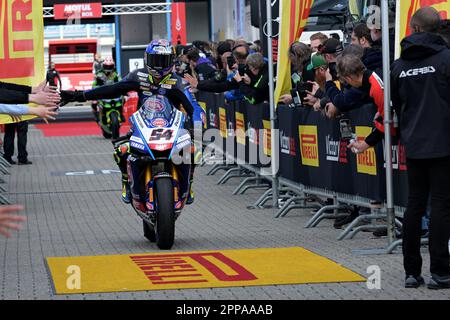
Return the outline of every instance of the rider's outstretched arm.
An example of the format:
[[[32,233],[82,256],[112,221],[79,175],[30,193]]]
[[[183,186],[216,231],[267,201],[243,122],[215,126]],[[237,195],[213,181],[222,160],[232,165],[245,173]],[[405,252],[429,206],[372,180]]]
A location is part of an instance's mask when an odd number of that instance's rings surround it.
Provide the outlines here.
[[[103,86],[90,90],[84,92],[84,99],[88,100],[111,99],[120,97],[127,94],[130,91],[134,91],[139,90],[140,86],[138,82],[130,80],[125,79],[119,82],[109,85]]]
[[[111,85],[103,86],[91,90],[85,91],[61,91],[62,105],[63,105],[69,102],[84,102],[90,100],[112,99],[121,97],[131,91],[138,91],[140,87],[139,82],[131,79],[126,78],[121,81]]]

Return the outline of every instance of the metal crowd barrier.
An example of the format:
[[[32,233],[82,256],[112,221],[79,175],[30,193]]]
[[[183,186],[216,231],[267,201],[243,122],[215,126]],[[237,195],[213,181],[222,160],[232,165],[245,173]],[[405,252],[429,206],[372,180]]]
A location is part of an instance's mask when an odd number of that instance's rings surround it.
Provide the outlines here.
[[[6,187],[4,185],[6,184],[6,180],[1,176],[0,177],[0,204],[5,205],[10,204],[10,202],[7,197],[6,195],[7,191]],[[3,175],[8,175],[10,174],[9,169],[12,165],[4,159],[3,156],[3,151],[0,151],[0,174]]]
[[[305,228],[314,228],[327,219],[336,219],[347,215],[352,205],[370,209],[370,214],[361,214],[340,233],[337,240],[352,239],[360,232],[365,231],[387,230],[387,214],[384,201],[380,196],[385,194],[383,179],[383,163],[377,160],[373,168],[376,172],[375,176],[370,176],[374,173],[357,174],[355,188],[359,191],[354,194],[332,190],[335,180],[329,177],[316,179],[317,171],[309,177],[311,184],[298,182],[305,179],[291,174],[290,169],[296,172],[300,171],[317,170],[309,164],[305,164],[302,154],[299,160],[292,157],[291,167],[282,165],[280,176],[275,182],[272,177],[270,168],[249,164],[224,150],[218,150],[214,158],[220,162],[213,165],[207,174],[214,175],[221,171],[225,171],[216,184],[224,184],[234,178],[243,179],[233,193],[235,195],[243,194],[249,189],[264,189],[263,194],[248,208],[255,209],[270,208],[266,204],[272,197],[272,185],[276,182],[279,190],[278,206],[274,218],[282,218],[295,209],[317,209],[314,215],[307,221]],[[240,127],[254,126],[254,119],[260,120],[261,124],[258,129],[266,129],[262,122],[267,121],[259,110],[265,106],[254,106],[243,103],[226,104],[222,95],[204,93],[200,93],[198,100],[203,104],[207,113],[208,127],[228,131],[232,131]],[[325,143],[325,139],[336,139],[336,135],[340,136],[340,132],[336,133],[336,125],[330,125],[331,121],[322,118],[316,113],[310,113],[296,109],[288,110],[286,105],[278,108],[279,124],[280,131],[290,134],[289,141],[291,148],[294,144],[298,152],[303,152],[300,146],[302,137],[299,133],[300,129],[297,122],[297,116],[301,118],[301,123],[308,127],[305,131],[308,138],[315,137],[317,146]],[[398,218],[403,216],[405,200],[404,180],[405,174],[400,171],[403,165],[402,150],[401,145],[396,145],[397,165],[399,170],[397,177],[400,192],[397,192],[398,204],[395,211]],[[326,161],[333,154],[319,154],[316,159],[330,175],[335,174],[339,179],[347,176],[335,173],[336,169],[335,164],[330,164]],[[366,132],[372,124],[373,115],[363,110],[351,116],[364,125]],[[380,253],[392,253],[401,243],[400,239]],[[317,133],[318,128],[325,129],[330,135],[326,137]],[[380,160],[383,156],[381,145],[374,154]],[[318,180],[324,180],[325,187],[314,185]],[[295,153],[293,150],[284,150],[284,154]],[[332,199],[332,204],[326,204],[324,199]],[[207,163],[209,159],[202,159],[202,166]],[[359,190],[358,184],[364,186],[366,190]],[[401,222],[397,218],[396,225],[401,228]],[[355,168],[357,160],[351,159],[352,164]],[[288,115],[280,116],[280,109]],[[316,131],[312,130],[311,126],[316,126]],[[237,140],[236,134],[231,138]],[[280,149],[280,156],[284,155]]]

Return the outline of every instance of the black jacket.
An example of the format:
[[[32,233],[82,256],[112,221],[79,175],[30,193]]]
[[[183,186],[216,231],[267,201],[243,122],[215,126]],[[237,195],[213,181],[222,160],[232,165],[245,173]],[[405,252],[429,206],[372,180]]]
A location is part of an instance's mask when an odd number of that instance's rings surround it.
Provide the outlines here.
[[[256,76],[249,72],[247,73],[251,79],[251,83],[248,85],[241,81],[239,87],[240,91],[244,96],[247,101],[251,104],[258,104],[269,100],[269,80],[268,67],[267,62],[265,65]]]
[[[372,47],[370,48],[366,48],[365,47],[363,56],[361,60],[367,69],[376,72],[381,78],[383,75],[383,62],[382,51],[377,47]]]
[[[32,92],[32,88],[28,86],[19,85],[10,83],[0,82],[0,103],[11,104],[25,104],[29,103],[29,96]]]
[[[195,71],[198,75],[200,81],[213,79],[217,71],[207,58],[200,58],[196,67],[195,66]]]
[[[228,91],[234,90],[239,88],[239,84],[233,79],[228,80],[227,75],[225,70],[220,71],[216,71],[215,77],[209,80],[199,81],[197,88],[198,90],[207,92],[222,93]]]
[[[406,157],[413,159],[425,159],[445,157],[450,155],[450,52],[443,38],[435,34],[429,33],[416,33],[404,39],[401,43],[402,50],[400,59],[394,62],[391,74],[392,90],[392,99],[393,105],[399,117],[401,138],[406,147]]]

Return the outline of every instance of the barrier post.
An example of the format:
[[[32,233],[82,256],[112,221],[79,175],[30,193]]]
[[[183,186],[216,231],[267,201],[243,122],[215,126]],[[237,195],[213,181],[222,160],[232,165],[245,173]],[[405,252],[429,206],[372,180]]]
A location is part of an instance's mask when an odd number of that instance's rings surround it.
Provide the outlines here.
[[[269,84],[270,102],[269,100],[270,108],[271,134],[271,155],[272,187],[272,191],[273,208],[278,208],[278,200],[279,196],[278,185],[278,141],[278,135],[276,134],[276,130],[277,116],[275,106],[274,95],[275,87],[274,89],[273,50],[272,39],[273,35],[272,24],[272,0],[266,0],[267,20],[267,28],[268,32],[267,36],[268,46],[268,56]]]
[[[387,208],[386,206],[388,220],[387,225],[388,236],[389,244],[392,244],[395,240],[395,215],[393,195],[393,175],[392,152],[391,127],[391,109],[390,64],[389,30],[388,0],[381,0],[382,26],[382,44],[383,66],[384,94],[384,119],[385,141],[386,176],[386,192]]]

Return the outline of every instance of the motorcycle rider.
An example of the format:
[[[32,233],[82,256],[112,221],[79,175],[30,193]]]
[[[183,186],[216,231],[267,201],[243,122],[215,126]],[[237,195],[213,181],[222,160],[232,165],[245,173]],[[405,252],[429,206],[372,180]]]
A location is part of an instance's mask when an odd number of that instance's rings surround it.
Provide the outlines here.
[[[105,85],[119,82],[121,80],[121,76],[117,72],[115,68],[115,63],[113,57],[107,57],[102,63],[102,68],[96,73],[94,81],[92,87],[97,88]],[[98,101],[93,101],[91,106],[93,111],[96,122],[99,122]]]
[[[175,52],[170,42],[166,40],[153,40],[148,46],[145,52],[145,67],[140,69],[135,70],[129,74],[122,80],[114,84],[101,87],[86,91],[62,91],[61,96],[64,104],[72,101],[83,102],[88,100],[103,99],[112,99],[125,94],[130,91],[134,91],[138,92],[139,102],[138,107],[142,106],[149,97],[156,95],[161,95],[166,96],[173,105],[177,106],[181,105],[192,120],[195,130],[201,130],[206,119],[204,111],[200,106],[191,92],[190,86],[184,82],[182,78],[176,74],[174,69],[175,63]],[[122,200],[126,203],[131,203],[131,193],[128,181],[128,175],[126,165],[126,160],[130,150],[129,143],[124,143],[116,149],[115,158],[122,173]],[[194,200],[194,194],[192,190],[192,184],[195,165],[191,165],[190,190],[187,204],[191,204]],[[196,145],[196,151],[201,152],[200,148]]]

